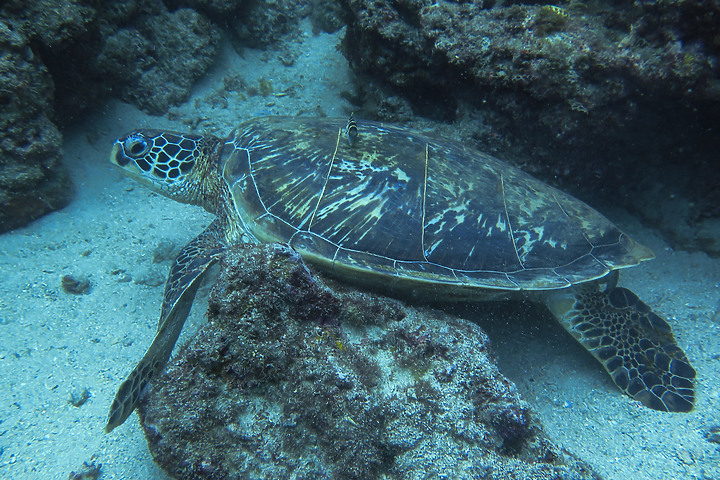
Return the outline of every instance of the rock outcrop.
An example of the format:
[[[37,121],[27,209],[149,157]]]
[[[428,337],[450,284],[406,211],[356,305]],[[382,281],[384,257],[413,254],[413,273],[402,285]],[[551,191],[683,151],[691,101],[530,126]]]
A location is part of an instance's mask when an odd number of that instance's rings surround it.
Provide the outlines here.
[[[311,274],[294,251],[282,245],[239,246],[228,253],[210,299],[208,322],[152,385],[138,409],[151,451],[158,464],[177,479],[269,479],[298,478],[328,479],[415,478],[563,479],[597,478],[586,464],[550,443],[513,384],[497,371],[486,335],[476,324],[430,308],[409,306],[401,301],[361,292]]]

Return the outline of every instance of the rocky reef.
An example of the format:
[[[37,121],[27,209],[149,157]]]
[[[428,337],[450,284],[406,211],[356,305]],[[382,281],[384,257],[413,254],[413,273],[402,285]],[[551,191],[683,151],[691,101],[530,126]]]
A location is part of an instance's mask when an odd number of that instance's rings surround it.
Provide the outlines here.
[[[115,95],[152,114],[159,115],[164,114],[170,106],[176,105],[186,100],[194,83],[212,63],[218,47],[220,32],[218,28],[200,13],[188,8],[181,8],[172,12],[160,11],[156,14],[139,16],[134,22],[115,31],[103,39],[101,52],[97,58],[95,75],[110,80],[105,86],[113,88]]]
[[[319,479],[418,478],[444,475],[448,478],[527,479],[597,478],[586,464],[550,443],[513,384],[497,371],[486,334],[475,324],[430,308],[411,307],[398,300],[366,294],[311,274],[294,251],[283,245],[247,246],[232,248],[224,261],[209,303],[208,322],[153,384],[138,409],[153,457],[168,473],[179,479],[254,479],[313,478]]]
[[[12,29],[25,37],[29,46],[51,75],[55,87],[54,104],[56,115],[52,118],[61,126],[71,123],[73,119],[110,96],[118,97],[154,114],[162,114],[171,106],[186,98],[193,83],[210,65],[217,49],[219,29],[202,14],[188,8],[168,8],[161,2],[142,0],[103,3],[61,0],[43,0],[31,3],[11,0],[0,9],[0,15]]]
[[[184,7],[171,12],[160,2],[140,1],[103,3],[65,0],[44,0],[33,2],[10,0],[0,4],[0,99],[2,105],[0,143],[0,233],[18,227],[48,212],[64,206],[70,201],[73,189],[67,171],[60,165],[62,138],[60,130],[111,96],[118,97],[154,114],[160,114],[186,98],[193,83],[211,65],[219,38],[219,29],[200,13]]]
[[[61,154],[61,135],[51,119],[53,112],[53,80],[41,60],[33,51],[26,37],[0,18],[0,132],[0,233],[23,225],[28,221],[67,204],[72,195],[67,172],[59,162]]]

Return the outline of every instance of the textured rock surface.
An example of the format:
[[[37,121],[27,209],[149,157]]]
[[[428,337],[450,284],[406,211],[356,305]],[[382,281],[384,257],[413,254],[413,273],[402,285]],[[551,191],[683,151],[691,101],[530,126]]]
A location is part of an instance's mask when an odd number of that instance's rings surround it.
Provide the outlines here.
[[[53,82],[47,70],[29,46],[28,40],[0,18],[0,233],[18,227],[50,211],[66,205],[72,196],[72,190],[66,170],[58,163],[61,153],[61,135],[49,117],[53,114]]]
[[[300,20],[312,12],[311,4],[317,3],[321,0],[169,0],[168,4],[174,6],[188,6],[206,15],[227,32],[238,49],[246,47],[265,48],[280,41],[285,35],[297,29]]]
[[[209,321],[153,385],[140,407],[142,421],[154,459],[176,479],[303,478],[434,478],[444,474],[447,478],[528,479],[596,478],[585,464],[549,443],[511,383],[496,370],[485,334],[474,324],[428,308],[411,308],[398,301],[358,292],[312,276],[293,251],[280,245],[238,247],[229,253],[210,299]]]
[[[161,114],[187,97],[193,84],[212,63],[219,38],[219,29],[197,12],[182,8],[169,13],[162,3],[149,1],[114,2],[109,4],[68,0],[41,0],[34,2],[8,0],[0,4],[0,165],[0,232],[21,226],[43,214],[66,205],[73,194],[68,174],[59,163],[62,139],[57,126],[68,126],[85,110],[98,106],[108,95],[115,95],[152,113]]]
[[[104,78],[111,79],[121,98],[152,114],[160,115],[166,112],[170,106],[178,104],[187,98],[194,83],[213,62],[218,46],[220,36],[219,29],[202,15],[190,9],[182,8],[171,13],[165,12],[139,18],[133,25],[118,30],[104,39],[102,50],[97,60],[98,71]]]
[[[36,56],[40,59],[52,78],[55,88],[54,107],[57,114],[54,120],[59,126],[68,124],[111,92],[110,78],[102,78],[94,66],[102,38],[117,30],[121,24],[129,22],[139,14],[143,2],[134,0],[106,5],[68,0],[41,0],[30,2],[19,0],[9,0],[0,6],[0,15],[18,32],[28,39]],[[157,13],[157,8],[144,8],[144,15]],[[124,66],[118,64],[118,71]]]
[[[408,89],[411,97],[430,90],[447,102],[442,108],[452,111],[460,98],[458,94],[473,89],[483,89],[476,100],[484,100],[527,128],[530,120],[537,120],[544,131],[560,138],[589,140],[588,127],[595,136],[610,130],[614,134],[636,118],[638,94],[659,95],[691,102],[720,101],[720,81],[717,69],[718,49],[714,36],[703,40],[678,18],[693,2],[664,2],[641,8],[619,8],[599,1],[592,6],[571,3],[562,8],[530,2],[471,2],[407,0],[388,2],[380,0],[343,0],[347,7],[348,32],[345,41],[345,54],[357,69],[386,80],[387,84]],[[697,38],[696,42],[682,42],[691,35]],[[705,12],[712,18],[720,12]]]
[[[242,6],[238,20],[231,24],[230,28],[241,44],[257,48],[262,48],[276,42],[285,34],[297,28],[299,21],[305,14],[304,9],[307,3],[301,0],[255,0]]]
[[[65,124],[84,110],[92,107],[109,95],[115,95],[151,113],[159,114],[186,98],[193,83],[211,64],[215,54],[220,30],[201,14],[179,5],[170,12],[161,1],[138,0],[105,4],[64,0],[42,0],[35,2],[25,2],[10,0],[0,11],[16,29],[32,40],[33,48],[46,66],[55,82],[58,123]]]
[[[399,95],[411,103],[415,113],[456,121],[454,134],[477,144],[481,149],[516,157],[523,168],[586,199],[590,189],[652,219],[652,212],[639,211],[637,196],[653,185],[661,184],[665,194],[688,197],[691,207],[683,219],[667,216],[657,225],[670,234],[671,223],[682,222],[692,234],[688,241],[676,245],[691,249],[701,248],[702,239],[695,238],[703,218],[720,216],[719,170],[715,167],[716,126],[720,121],[720,8],[717,3],[698,0],[655,2],[567,2],[505,1],[343,0],[348,27],[343,50],[355,70],[367,76],[361,87],[364,102],[377,95],[378,85],[390,90],[386,96]],[[387,100],[375,98],[378,112],[391,119],[405,108],[387,109]]]

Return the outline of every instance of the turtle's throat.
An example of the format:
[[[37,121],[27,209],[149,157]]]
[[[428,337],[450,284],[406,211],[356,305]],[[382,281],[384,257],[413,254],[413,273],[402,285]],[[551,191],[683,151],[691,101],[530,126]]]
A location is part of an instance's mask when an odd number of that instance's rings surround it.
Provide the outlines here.
[[[195,160],[195,166],[181,195],[173,195],[176,199],[184,203],[202,206],[208,212],[216,215],[220,214],[224,206],[223,202],[226,197],[225,186],[222,177],[219,161],[222,141],[215,137],[208,136],[202,139],[201,153]]]

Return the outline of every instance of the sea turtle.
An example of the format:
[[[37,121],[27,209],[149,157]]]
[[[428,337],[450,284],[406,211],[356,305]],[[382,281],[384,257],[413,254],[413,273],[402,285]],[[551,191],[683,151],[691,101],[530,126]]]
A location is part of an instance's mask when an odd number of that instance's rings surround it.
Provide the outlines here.
[[[185,321],[202,275],[223,253],[226,246],[243,242],[284,242],[296,250],[305,261],[330,274],[361,286],[378,287],[408,296],[480,300],[523,296],[546,305],[560,323],[601,363],[621,390],[652,409],[682,413],[693,409],[695,371],[674,338],[669,325],[628,289],[617,286],[618,270],[654,257],[651,251],[626,235],[606,218],[582,202],[489,155],[475,151],[459,143],[397,126],[351,118],[347,121],[332,118],[262,117],[243,123],[224,140],[214,136],[139,129],[115,141],[110,161],[135,179],[170,198],[203,207],[217,216],[210,226],[184,248],[171,267],[164,294],[157,335],[143,358],[122,384],[112,404],[106,430],[111,431],[129,417],[146,385],[166,364]]]

